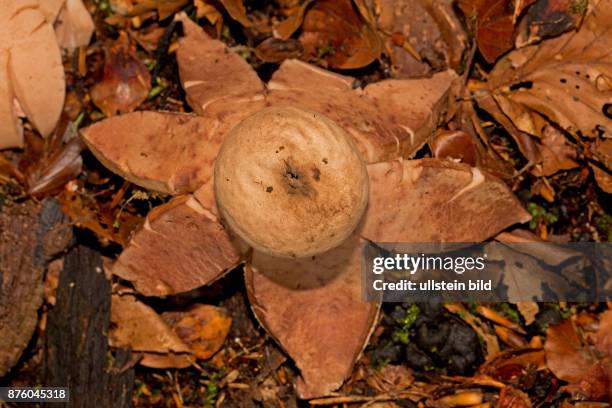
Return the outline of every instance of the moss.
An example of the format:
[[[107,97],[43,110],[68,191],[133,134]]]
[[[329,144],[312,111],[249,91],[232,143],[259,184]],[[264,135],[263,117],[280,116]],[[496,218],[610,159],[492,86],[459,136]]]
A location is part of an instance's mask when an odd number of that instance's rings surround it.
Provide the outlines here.
[[[399,327],[394,331],[393,335],[393,339],[397,342],[405,344],[409,344],[410,329],[413,324],[416,320],[420,312],[419,307],[415,304],[411,304],[405,311],[403,315],[397,322]]]
[[[541,222],[547,225],[553,224],[558,221],[558,217],[555,215],[549,212],[543,207],[533,202],[529,202],[527,206],[527,211],[531,214],[532,218],[529,223],[530,230],[535,230],[540,223]]]
[[[507,303],[503,303],[499,305],[499,307],[500,311],[508,318],[516,323],[520,323],[520,316],[517,310],[515,309]]]
[[[586,13],[588,6],[588,0],[574,0],[570,6],[570,10],[575,14],[581,16],[582,16]]]

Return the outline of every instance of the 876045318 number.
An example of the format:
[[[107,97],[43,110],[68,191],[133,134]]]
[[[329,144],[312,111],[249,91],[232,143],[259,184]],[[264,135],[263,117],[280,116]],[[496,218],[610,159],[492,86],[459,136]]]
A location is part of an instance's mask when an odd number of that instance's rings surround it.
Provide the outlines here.
[[[66,387],[0,387],[0,401],[5,402],[69,402],[69,389]]]

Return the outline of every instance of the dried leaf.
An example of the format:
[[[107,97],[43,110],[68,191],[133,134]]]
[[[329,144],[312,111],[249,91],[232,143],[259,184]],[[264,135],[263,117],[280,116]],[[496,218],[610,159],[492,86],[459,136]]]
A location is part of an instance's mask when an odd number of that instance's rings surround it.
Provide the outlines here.
[[[535,318],[539,311],[539,306],[537,302],[527,301],[522,301],[516,303],[517,308],[519,312],[523,317],[525,321],[525,325],[531,325],[535,320]]]
[[[219,0],[232,19],[236,20],[245,27],[250,27],[251,25],[250,21],[247,16],[245,6],[244,8],[243,0]]]
[[[66,0],[66,1],[59,14],[55,28],[57,39],[60,46],[67,49],[74,49],[79,47],[88,45],[94,30],[94,23],[91,16],[81,0]]]
[[[190,349],[171,328],[152,308],[130,295],[113,295],[111,305],[111,326],[109,332],[109,342],[113,347],[130,348],[135,351],[144,351],[162,353],[174,352],[179,353],[189,353]]]
[[[133,283],[138,292],[148,296],[164,296],[187,291],[211,283],[236,266],[240,261],[239,256],[234,248],[226,231],[215,216],[203,207],[191,196],[182,196],[152,210],[142,228],[137,231],[113,267],[112,272],[116,275]]]
[[[571,382],[577,382],[584,378],[595,361],[592,355],[588,351],[582,339],[577,332],[571,319],[567,319],[559,325],[550,326],[547,332],[547,339],[545,345],[547,364],[550,369],[558,378]]]
[[[46,166],[35,173],[30,173],[28,182],[29,186],[28,193],[34,195],[48,193],[60,188],[80,174],[82,170],[82,162],[81,152],[84,147],[83,142],[77,138],[70,141]]]
[[[101,238],[122,245],[126,245],[133,230],[141,224],[141,217],[136,216],[124,211],[117,214],[110,208],[103,206],[97,201],[89,195],[82,194],[70,188],[66,188],[57,198],[63,206],[64,213],[68,215],[73,223],[78,227],[82,227],[92,230]]]
[[[512,3],[505,0],[459,0],[458,4],[468,20],[475,35],[479,49],[484,58],[490,63],[494,62],[503,54],[513,48],[514,44],[514,26],[513,17],[515,12],[512,8]]]
[[[542,159],[542,164],[531,171],[538,176],[549,176],[556,173],[561,170],[566,170],[578,167],[578,163],[575,160],[577,155],[575,149],[569,145],[563,133],[554,128],[553,126],[547,125],[542,132],[542,136],[538,145]]]
[[[304,259],[280,259],[267,256],[257,252],[253,253],[253,266],[247,267],[246,274],[248,293],[255,314],[260,323],[268,330],[295,362],[301,373],[297,390],[301,398],[328,395],[340,386],[351,373],[354,361],[358,358],[375,324],[379,305],[363,302],[361,294],[361,246],[354,236],[338,248],[315,257]]]
[[[477,147],[472,137],[465,132],[461,131],[439,131],[430,145],[434,158],[455,160],[474,166],[476,165],[478,152]]]
[[[101,81],[95,84],[91,91],[92,101],[108,116],[114,116],[117,112],[126,113],[135,110],[147,97],[151,88],[151,77],[144,63],[137,57],[135,46],[129,42],[124,32],[119,40],[112,46],[105,63],[103,77]]]
[[[13,99],[18,99],[19,105],[30,121],[43,136],[49,135],[55,126],[61,113],[65,95],[65,83],[60,51],[52,26],[45,21],[45,17],[38,8],[37,0],[26,0],[19,2],[11,0],[0,0],[0,122],[4,125],[0,126],[0,149],[23,146],[23,131]]]
[[[591,164],[591,168],[593,171],[594,176],[597,183],[602,190],[607,193],[612,193],[612,176],[608,170],[602,169],[595,165]]]
[[[189,0],[110,0],[110,5],[113,12],[125,16],[137,16],[153,10],[158,11],[159,19],[162,20],[173,14],[189,3]]]
[[[563,33],[578,27],[584,16],[588,8],[588,0],[537,0],[533,6],[529,8],[525,18],[516,40],[517,48],[523,47],[527,45],[535,43],[543,39],[557,36]]]
[[[213,306],[197,304],[186,311],[178,312],[166,312],[162,314],[162,318],[171,326],[173,330],[184,343],[188,345],[192,353],[199,359],[207,359],[213,356],[222,346],[229,332],[232,320],[225,309]]]
[[[305,50],[299,41],[291,39],[286,40],[282,40],[270,37],[258,45],[255,50],[256,56],[264,62],[279,63],[287,59],[299,58]]]
[[[489,90],[503,111],[521,131],[537,136],[539,132],[535,115],[543,115],[569,132],[575,134],[581,133],[587,136],[595,136],[600,128],[608,132],[612,131],[612,119],[605,115],[606,106],[612,99],[612,78],[610,74],[612,59],[608,45],[612,39],[612,0],[600,0],[586,18],[579,32],[571,32],[539,44],[514,51],[496,64],[488,79]]]
[[[451,0],[436,1],[424,0],[382,0],[377,2],[378,14],[378,27],[386,36],[385,42],[397,77],[415,77],[450,68],[456,69],[460,65],[467,40],[467,36],[463,27],[456,14]]]
[[[545,345],[546,359],[548,367],[557,377],[570,383],[567,388],[574,394],[583,398],[601,401],[609,401],[611,394],[610,388],[612,368],[611,356],[607,347],[599,348],[602,344],[600,338],[609,336],[609,332],[598,331],[595,335],[596,343],[599,347],[595,348],[589,345],[586,339],[576,328],[576,323],[571,319],[567,319],[559,325],[550,326],[547,332],[547,339]],[[607,321],[610,317],[603,313],[602,318],[604,331],[609,325]]]
[[[325,66],[342,69],[353,69],[367,66],[378,58],[382,51],[382,45],[377,33],[362,19],[351,0],[318,0],[313,6],[306,11],[301,29],[300,41],[304,46],[306,60],[314,62],[324,61]]]
[[[504,183],[478,169],[466,165],[433,159],[411,160],[368,165],[370,177],[370,198],[362,233],[365,238],[381,242],[480,242],[492,236],[512,224],[529,221],[530,217]]]
[[[499,396],[499,400],[497,404],[497,408],[531,408],[532,404],[527,394],[511,386],[507,386],[502,389]]]

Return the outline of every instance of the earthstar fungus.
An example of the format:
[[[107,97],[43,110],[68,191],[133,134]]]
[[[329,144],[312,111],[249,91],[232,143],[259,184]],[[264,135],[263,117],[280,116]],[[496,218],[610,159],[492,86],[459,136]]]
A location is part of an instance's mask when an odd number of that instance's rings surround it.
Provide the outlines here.
[[[139,186],[178,196],[151,211],[113,266],[113,273],[129,281],[144,296],[168,296],[209,284],[243,262],[248,294],[256,318],[295,362],[301,373],[297,390],[302,399],[331,394],[349,376],[376,323],[379,304],[361,299],[361,246],[368,241],[433,242],[477,242],[489,238],[510,225],[530,218],[504,183],[476,167],[436,159],[408,160],[430,137],[437,124],[454,72],[443,72],[424,80],[387,80],[354,89],[352,79],[293,60],[285,61],[267,84],[262,83],[249,65],[219,41],[213,39],[184,15],[179,15],[185,31],[177,52],[181,82],[196,115],[159,112],[135,112],[104,120],[82,130],[82,138],[105,166]],[[331,201],[328,189],[338,188],[341,196],[330,208],[347,206],[350,216],[332,222],[334,237],[315,222],[297,227],[291,216],[300,211],[298,200],[319,204],[319,197]],[[282,220],[268,219],[279,207]],[[338,166],[331,175],[324,166]],[[235,233],[252,246],[249,251]],[[292,189],[298,189],[302,195],[292,196]]]

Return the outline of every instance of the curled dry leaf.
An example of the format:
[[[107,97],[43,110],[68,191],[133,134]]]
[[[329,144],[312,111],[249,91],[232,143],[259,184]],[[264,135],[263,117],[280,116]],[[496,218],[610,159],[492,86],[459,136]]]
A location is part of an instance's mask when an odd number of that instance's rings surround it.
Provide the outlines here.
[[[0,0],[0,124],[0,149],[23,146],[23,131],[15,100],[37,130],[44,136],[50,135],[55,126],[61,113],[65,95],[65,82],[60,50],[52,27],[45,19],[44,14],[40,11],[36,0],[26,0],[18,2],[10,0]]]
[[[112,47],[106,58],[102,80],[94,85],[91,91],[91,96],[94,103],[99,108],[108,116],[114,116],[117,112],[122,113],[130,112],[137,108],[147,97],[151,88],[151,77],[147,68],[137,56],[135,46],[128,41],[127,36],[123,33],[119,40]]]
[[[612,40],[612,0],[598,0],[578,32],[571,32],[536,45],[513,51],[497,63],[487,80],[488,89],[501,109],[514,123],[522,131],[532,135],[540,135],[539,119],[535,115],[542,115],[571,133],[594,137],[601,130],[608,132],[612,131],[612,118],[604,112],[612,99],[612,55],[609,51],[609,44]]]
[[[478,154],[477,147],[472,137],[464,131],[439,131],[433,140],[430,144],[433,156],[440,159],[449,159],[463,162],[472,166],[476,166]]]
[[[528,10],[520,25],[517,29],[518,33],[516,41],[517,48],[538,42],[543,39],[557,36],[572,29],[576,29],[582,20],[588,8],[588,0],[537,0]]]
[[[351,0],[319,0],[306,11],[301,29],[302,33],[298,38],[304,46],[304,58],[312,62],[322,62],[329,67],[343,69],[353,69],[367,66],[378,58],[382,51],[382,44],[377,33],[359,14]]]
[[[88,45],[94,30],[94,23],[91,16],[81,0],[66,0],[58,16],[55,28],[57,39],[60,46],[67,49],[74,49],[79,47]]]
[[[124,279],[131,281],[139,292],[148,296],[163,296],[187,291],[212,282],[237,265],[240,260],[226,231],[215,216],[204,208],[192,197],[182,196],[152,210],[145,223],[130,242],[113,268],[113,273]]]
[[[65,146],[50,160],[48,164],[34,173],[29,173],[28,188],[29,194],[35,195],[42,194],[54,191],[62,187],[69,181],[77,177],[81,172],[83,163],[81,153],[84,147],[84,143],[79,138],[74,138]]]
[[[450,68],[455,69],[460,65],[467,40],[467,35],[453,8],[453,2],[449,0],[438,1],[416,0],[382,0],[377,2],[379,11],[378,20],[378,27],[385,36],[385,44],[395,70],[398,77],[415,77]]]

